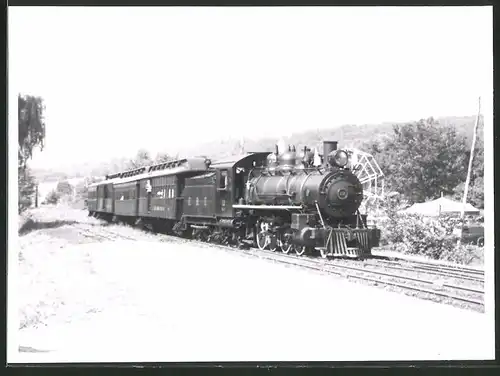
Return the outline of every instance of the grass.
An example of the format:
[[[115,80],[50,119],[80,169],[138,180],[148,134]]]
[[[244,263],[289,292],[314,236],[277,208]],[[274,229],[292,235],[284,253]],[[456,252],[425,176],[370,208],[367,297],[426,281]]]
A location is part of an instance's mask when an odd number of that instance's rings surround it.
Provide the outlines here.
[[[30,210],[20,216],[19,223],[17,289],[18,289],[20,329],[45,325],[52,319],[67,321],[89,311],[98,311],[103,307],[99,299],[102,294],[99,287],[100,276],[95,273],[88,247],[75,247],[80,241],[77,225],[100,224],[99,220],[87,216],[85,211],[74,210],[63,206],[52,207],[48,206]]]
[[[25,211],[19,218],[18,258],[17,293],[19,304],[19,329],[43,327],[51,322],[68,322],[91,313],[98,312],[121,301],[125,291],[115,279],[120,277],[109,272],[117,269],[113,263],[117,260],[109,257],[110,252],[123,252],[119,242],[107,242],[100,245],[107,238],[98,237],[99,234],[110,236],[109,230],[119,238],[121,234],[126,237],[144,241],[156,240],[157,236],[126,226],[111,224],[87,215],[86,210],[78,210],[61,204],[54,206],[49,205]],[[94,238],[82,236],[82,233],[98,235]]]

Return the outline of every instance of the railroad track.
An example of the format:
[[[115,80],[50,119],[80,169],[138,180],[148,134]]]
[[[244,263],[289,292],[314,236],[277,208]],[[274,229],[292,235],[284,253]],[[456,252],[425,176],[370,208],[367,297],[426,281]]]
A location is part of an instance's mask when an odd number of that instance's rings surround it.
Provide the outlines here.
[[[360,267],[348,265],[342,260],[330,260],[286,254],[256,248],[240,249],[234,247],[209,243],[203,243],[190,239],[182,239],[188,242],[193,242],[210,248],[214,246],[225,250],[234,250],[247,255],[287,265],[305,268],[328,274],[334,274],[349,279],[359,280],[375,284],[399,289],[403,292],[414,296],[415,292],[420,297],[426,299],[454,305],[460,304],[460,306],[466,305],[472,309],[484,311],[484,287],[479,284],[485,281],[479,278],[473,281],[480,286],[464,286],[440,280],[434,280],[376,270],[371,270],[365,267],[366,263],[359,261],[349,260],[354,263],[364,266]],[[392,268],[417,274],[437,275],[441,277],[450,277],[447,273],[442,274],[431,270],[412,268],[407,268],[400,266],[392,266]],[[470,281],[467,275],[453,275],[454,280]],[[374,260],[378,261],[369,265],[381,269],[377,262],[386,260]]]
[[[401,260],[395,261],[375,259],[375,264],[384,264],[384,267],[390,269],[402,270],[419,272],[443,277],[452,278],[483,283],[484,283],[484,271],[476,269],[470,271],[453,267],[444,267],[441,265],[416,261]]]
[[[86,228],[79,228],[79,232],[82,236],[100,241],[113,241],[121,239],[128,240],[136,241],[137,239],[127,236],[111,231],[100,228],[100,233],[96,233],[96,232]]]
[[[396,287],[404,291],[410,291],[427,294],[426,298],[430,300],[446,300],[450,303],[457,302],[465,303],[477,309],[484,309],[484,288],[463,286],[449,283],[441,283],[427,279],[414,277],[397,273],[390,273],[378,270],[372,270],[362,267],[356,267],[340,263],[332,262],[325,262],[321,259],[306,258],[283,254],[265,250],[250,249],[252,250],[243,250],[244,253],[255,255],[260,258],[268,259],[280,263],[302,267],[318,271],[341,276],[350,279],[355,279],[382,285]]]
[[[200,242],[192,239],[186,239],[159,233],[155,233],[161,236],[163,240],[182,241],[186,243],[194,243],[210,248],[217,248],[235,251],[251,256],[291,266],[304,268],[332,275],[337,275],[348,279],[360,281],[397,290],[406,294],[426,299],[454,305],[466,306],[476,310],[484,311],[484,271],[472,268],[457,266],[457,267],[410,260],[385,260],[377,258],[362,261],[346,260],[326,260],[317,258],[292,255],[255,248],[241,249],[231,246]],[[136,241],[137,239],[108,230],[101,231],[101,235],[87,229],[81,229],[81,235],[104,241],[123,239]],[[469,282],[470,287],[448,281]],[[441,278],[440,279],[420,278],[424,275]],[[413,275],[405,275],[400,272],[408,273]],[[385,269],[393,270],[395,272],[389,272]]]
[[[476,276],[484,278],[484,270],[480,269],[467,267],[463,266],[454,266],[434,263],[421,261],[410,261],[416,268],[417,266],[422,269],[435,270],[448,273],[460,273],[468,275]]]

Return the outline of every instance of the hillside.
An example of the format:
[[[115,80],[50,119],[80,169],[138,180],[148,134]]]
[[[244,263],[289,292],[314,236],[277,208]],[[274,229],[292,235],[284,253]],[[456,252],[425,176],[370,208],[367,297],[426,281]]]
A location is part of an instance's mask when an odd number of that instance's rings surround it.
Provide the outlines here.
[[[322,140],[338,140],[341,147],[360,147],[366,142],[378,140],[388,136],[392,133],[394,123],[380,123],[382,124],[346,125],[335,128],[310,130],[294,134],[289,137],[282,138],[286,144],[294,144],[298,149],[306,145],[313,148],[316,147],[321,150]],[[182,154],[191,155],[202,152],[204,154],[213,158],[230,154],[239,149],[240,139],[227,139],[216,142],[208,142],[204,144],[184,149]],[[467,139],[471,142],[475,120],[475,116],[470,116],[466,117],[452,117],[438,118],[439,123],[445,126],[454,125],[459,133],[465,135]],[[250,139],[248,138],[244,140],[244,148],[248,151],[272,151],[277,140],[273,138],[262,138]],[[482,137],[482,129],[480,126],[479,137]]]
[[[334,128],[326,129],[314,129],[294,134],[283,138],[286,144],[295,144],[298,149],[306,145],[313,148],[318,147],[321,151],[321,142],[326,139],[338,140],[340,146],[360,147],[366,142],[379,140],[392,134],[393,123],[382,123],[380,124],[371,124],[357,125],[349,124]],[[39,181],[57,181],[72,177],[101,176],[124,169],[124,165],[136,152],[143,145],[137,145],[137,150],[130,150],[130,157],[118,157],[100,164],[84,163],[56,171],[49,169],[33,169],[32,172]],[[240,139],[230,137],[217,141],[209,141],[203,144],[189,145],[179,148],[179,156],[205,155],[213,159],[236,153],[240,150]],[[454,125],[459,133],[465,135],[470,143],[476,116],[456,117],[450,117],[437,118],[442,126]],[[272,151],[277,141],[275,138],[244,138],[244,150],[249,151]],[[479,137],[482,137],[482,127],[479,127]],[[169,153],[169,150],[163,151]]]

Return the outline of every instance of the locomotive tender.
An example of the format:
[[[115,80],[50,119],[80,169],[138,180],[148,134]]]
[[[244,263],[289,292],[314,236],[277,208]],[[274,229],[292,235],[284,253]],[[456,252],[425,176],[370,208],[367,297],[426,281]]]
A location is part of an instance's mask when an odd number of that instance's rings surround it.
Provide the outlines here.
[[[310,254],[319,251],[322,257],[333,256],[348,256],[361,257],[370,256],[372,248],[379,246],[380,230],[366,227],[366,215],[361,215],[358,210],[363,198],[363,188],[357,177],[349,168],[349,155],[345,150],[337,150],[337,141],[324,141],[321,166],[314,166],[314,154],[306,146],[298,156],[295,147],[290,146],[286,152],[264,152],[248,153],[213,162],[204,157],[182,159],[106,176],[106,180],[90,185],[88,192],[88,214],[111,220],[151,226],[155,230],[206,241],[230,244],[256,246],[261,249],[280,250],[287,254],[292,251],[299,255]]]

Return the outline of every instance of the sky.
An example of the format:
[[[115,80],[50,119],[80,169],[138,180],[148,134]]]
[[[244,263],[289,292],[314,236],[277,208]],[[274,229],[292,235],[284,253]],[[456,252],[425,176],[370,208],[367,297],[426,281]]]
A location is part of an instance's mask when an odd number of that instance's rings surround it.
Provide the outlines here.
[[[216,8],[162,7],[158,8],[54,7],[8,7],[8,60],[10,108],[15,108],[17,93],[42,96],[46,105],[46,146],[43,152],[36,152],[30,166],[48,168],[134,155],[139,148],[175,153],[183,145],[231,137],[279,137],[306,130],[352,124],[373,124],[390,121],[409,121],[427,117],[474,115],[477,111],[477,96],[492,98],[492,7],[338,7]]]

